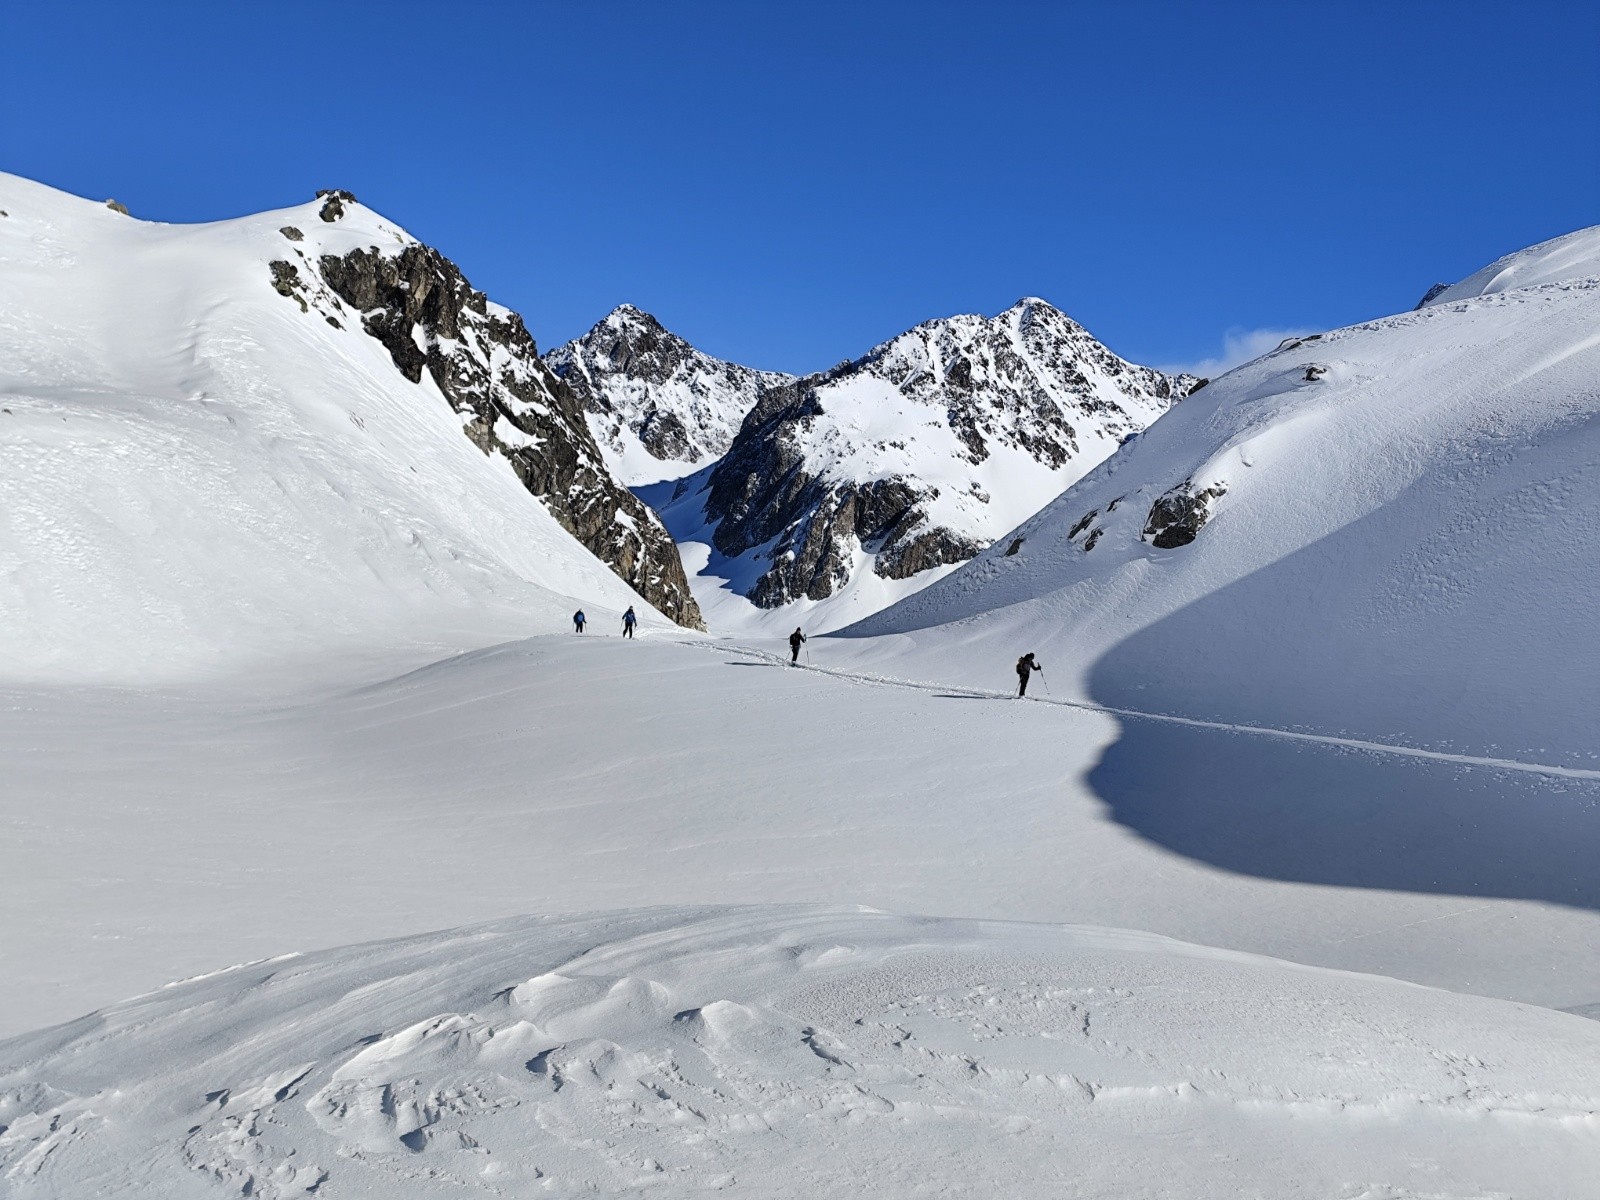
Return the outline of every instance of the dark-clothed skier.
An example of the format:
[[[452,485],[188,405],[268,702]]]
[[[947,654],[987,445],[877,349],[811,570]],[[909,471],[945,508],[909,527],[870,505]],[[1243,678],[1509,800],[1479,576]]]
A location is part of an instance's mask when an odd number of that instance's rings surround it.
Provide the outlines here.
[[[1017,660],[1016,669],[1019,679],[1019,697],[1025,697],[1030,675],[1034,671],[1042,671],[1042,667],[1035,659],[1034,652],[1029,652]]]
[[[634,608],[630,606],[625,613],[623,617],[623,636],[630,639],[634,637],[634,630],[637,620]]]
[[[791,647],[791,662],[797,664],[802,646],[807,640],[801,629],[798,626],[788,639]]]
[[[587,619],[585,614],[581,609],[574,613],[573,619],[575,627],[575,632],[580,634],[584,632],[584,628]]]

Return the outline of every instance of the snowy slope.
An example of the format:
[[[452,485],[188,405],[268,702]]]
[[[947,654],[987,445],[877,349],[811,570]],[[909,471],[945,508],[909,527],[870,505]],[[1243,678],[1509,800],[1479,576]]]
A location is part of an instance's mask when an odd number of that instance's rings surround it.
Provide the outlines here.
[[[726,452],[745,417],[766,391],[793,381],[792,375],[761,371],[710,357],[660,325],[654,317],[626,304],[615,309],[584,336],[546,353],[545,361],[583,404],[595,437],[615,475],[632,487],[687,476]]]
[[[1600,227],[1592,227],[1555,238],[1526,249],[1507,255],[1456,284],[1447,286],[1425,302],[1429,305],[1438,305],[1518,289],[1591,277],[1600,276]]]
[[[729,592],[778,615],[743,612],[744,627],[780,626],[803,617],[813,629],[841,626],[930,583],[1030,515],[1162,412],[1194,382],[1120,360],[1063,313],[1041,300],[1026,299],[993,318],[967,315],[927,322],[875,348],[862,358],[765,394],[722,461],[679,487],[648,492],[680,544],[707,546],[685,554],[692,564],[707,559],[697,576],[697,596],[705,607],[736,618]]]
[[[1590,629],[1600,570],[1593,552],[1600,528],[1600,227],[1507,257],[1418,311],[1306,338],[1240,368],[1195,394],[1008,538],[948,579],[851,631],[911,636],[858,651],[924,677],[1004,679],[1020,651],[1037,650],[1057,691],[1107,703],[1553,762],[1593,763],[1597,754],[1592,716],[1600,705],[1600,646]]]
[[[982,1185],[1002,1195],[1363,1197],[1522,1195],[1578,1200],[1600,1172],[1600,1024],[1552,1012],[1216,951],[1142,934],[1053,926],[911,919],[858,910],[771,907],[727,910],[668,909],[560,919],[526,918],[242,966],[179,984],[54,1029],[0,1044],[0,1170],[17,1200],[111,1189],[120,1196],[188,1197],[611,1195],[918,1196]]]
[[[148,223],[15,177],[0,176],[0,483],[0,675],[15,678],[89,678],[149,681],[366,649],[412,646],[417,654],[557,627],[578,602],[618,611],[639,598],[560,526],[499,455],[488,457],[463,434],[463,421],[426,375],[414,384],[396,370],[389,353],[307,269],[297,285],[314,312],[274,289],[273,260],[416,247],[407,234],[369,210],[349,204],[338,221],[322,220],[320,202],[235,221],[184,227]]]

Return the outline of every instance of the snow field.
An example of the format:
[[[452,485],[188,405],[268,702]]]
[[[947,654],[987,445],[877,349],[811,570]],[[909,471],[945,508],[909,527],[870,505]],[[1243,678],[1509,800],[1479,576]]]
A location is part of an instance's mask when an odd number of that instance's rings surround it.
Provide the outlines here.
[[[62,1027],[0,1045],[0,1157],[11,1194],[22,1200],[110,1176],[123,1196],[368,1196],[732,1194],[770,1196],[963,1194],[977,1181],[1008,1195],[1193,1196],[1533,1195],[1578,1200],[1600,1164],[1600,1090],[1590,1066],[1600,1054],[1600,1025],[1578,1017],[1196,947],[1145,934],[1054,926],[903,918],[864,910],[768,906],[752,909],[658,909],[565,918],[528,918],[258,963],[179,983]]]
[[[813,640],[809,671],[728,645],[678,643],[656,630],[629,644],[599,628],[483,650],[360,688],[252,697],[240,688],[152,692],[10,691],[0,703],[0,758],[9,765],[0,839],[0,906],[34,916],[0,926],[0,956],[8,965],[0,1032],[21,1032],[226,963],[520,914],[675,904],[794,902],[863,903],[889,911],[1107,925],[1564,1008],[1600,1001],[1600,895],[1592,820],[1600,783],[1394,756],[824,674],[840,641]]]

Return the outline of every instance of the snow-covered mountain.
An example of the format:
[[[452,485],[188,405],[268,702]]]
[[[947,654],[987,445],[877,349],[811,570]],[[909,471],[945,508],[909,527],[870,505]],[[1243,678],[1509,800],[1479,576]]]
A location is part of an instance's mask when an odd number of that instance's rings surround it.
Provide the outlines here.
[[[1021,651],[1038,650],[1055,688],[1116,705],[1551,762],[1594,761],[1594,714],[1600,707],[1600,646],[1591,629],[1600,565],[1592,549],[1600,539],[1600,226],[1507,256],[1411,312],[1295,341],[1210,383],[1039,513],[948,579],[859,625],[854,634],[910,634],[895,644],[937,677],[978,669],[1003,679]],[[962,650],[955,656],[937,627],[960,621]]]
[[[793,376],[757,370],[711,357],[664,328],[653,316],[627,304],[617,308],[582,337],[547,352],[545,362],[578,398],[587,413],[590,427],[614,474],[632,487],[686,476],[727,451],[745,416],[768,390],[793,382]]]
[[[610,500],[576,398],[539,366],[526,332],[431,251],[344,195],[246,220],[172,228],[0,176],[0,1004],[0,1193],[13,1197],[753,1195],[913,1197],[980,1183],[1005,1194],[1347,1197],[1589,1196],[1599,1154],[1600,960],[1593,607],[1600,230],[1511,260],[1424,312],[1294,343],[1190,398],[995,550],[882,619],[888,637],[816,639],[814,670],[777,669],[779,644],[691,638],[651,611],[641,641],[565,632],[572,607],[613,615],[637,596],[578,539],[620,552],[636,510]],[[1001,364],[1050,344],[967,332],[795,384],[744,430],[798,447],[816,489],[856,487],[853,521],[814,519],[831,536],[856,539],[891,491],[871,466],[1038,470],[1139,408],[1081,360],[1069,422]],[[1079,694],[1326,729],[1342,707],[1421,742],[1392,747],[1071,703]],[[1058,703],[1012,703],[997,693],[1021,648],[1042,649]],[[861,600],[848,589],[773,612]]]
[[[469,628],[475,644],[490,627],[504,636],[552,626],[578,602],[618,610],[642,595],[684,624],[699,621],[675,548],[652,512],[609,476],[579,408],[543,366],[519,317],[476,293],[449,260],[341,192],[280,212],[198,226],[157,225],[13,176],[0,176],[0,613],[7,630],[0,655],[6,673],[136,674],[145,679],[251,657],[417,638],[434,647]]]
[[[766,391],[721,462],[655,500],[680,543],[709,542],[714,551],[701,575],[700,601],[720,605],[732,591],[762,609],[783,609],[782,623],[801,613],[813,628],[842,625],[925,585],[1030,515],[1181,398],[1196,381],[1128,363],[1110,352],[1077,323],[1041,299],[1025,299],[993,318],[965,315],[926,322],[847,363]]]

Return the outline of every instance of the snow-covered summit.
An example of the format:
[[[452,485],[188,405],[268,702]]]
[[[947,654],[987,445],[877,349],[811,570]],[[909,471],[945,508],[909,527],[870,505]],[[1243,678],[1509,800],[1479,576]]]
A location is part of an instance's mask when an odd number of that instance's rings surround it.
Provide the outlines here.
[[[1600,226],[1594,226],[1551,239],[1505,256],[1457,283],[1430,292],[1422,304],[1435,305],[1528,287],[1600,277]]]
[[[900,633],[930,649],[921,670],[944,679],[984,662],[1000,673],[1024,650],[1038,650],[1056,688],[1115,705],[1543,761],[1592,761],[1592,714],[1600,704],[1600,648],[1589,626],[1600,574],[1592,549],[1600,534],[1600,279],[1591,271],[1600,231],[1587,230],[1502,259],[1420,310],[1290,342],[1198,391],[1073,487],[957,573],[859,626],[860,634]],[[935,627],[962,621],[959,656]]]
[[[1187,392],[1194,380],[1131,364],[1112,353],[1076,322],[1043,300],[1028,297],[994,317],[962,315],[926,322],[831,370],[769,391],[748,417],[724,460],[664,514],[681,540],[703,525],[721,559],[710,566],[758,607],[775,608],[801,602],[810,619],[835,624],[867,613],[968,558],[1043,505]],[[809,606],[831,601],[827,617]]]
[[[793,376],[758,370],[713,358],[662,326],[656,318],[627,303],[617,307],[584,336],[548,352],[544,361],[578,398],[588,414],[589,424],[615,475],[632,486],[685,476],[726,452],[743,419],[767,390],[792,382]]]
[[[562,403],[515,315],[484,300],[442,257],[342,192],[259,216],[192,226],[152,223],[14,176],[0,176],[0,618],[8,632],[0,649],[0,674],[23,677],[174,678],[231,664],[323,655],[338,647],[443,647],[556,626],[577,600],[619,610],[639,598],[612,570],[671,571],[677,553],[648,510],[608,476],[580,414]],[[609,571],[573,533],[610,555]]]

